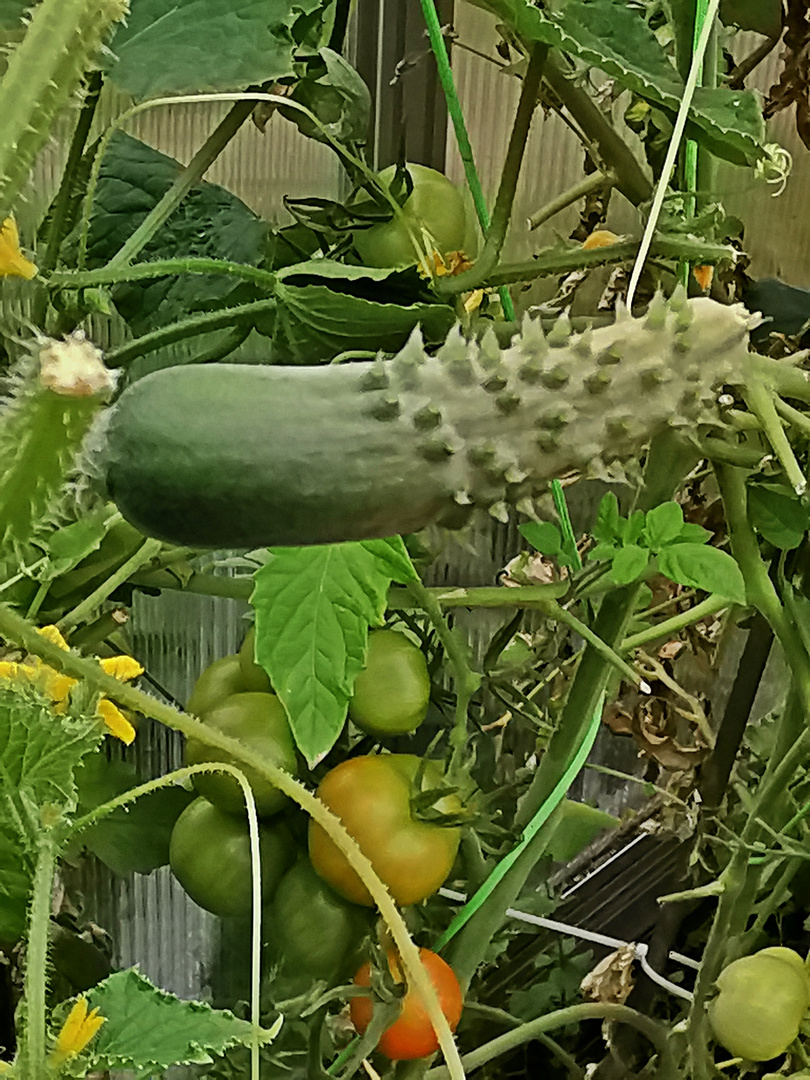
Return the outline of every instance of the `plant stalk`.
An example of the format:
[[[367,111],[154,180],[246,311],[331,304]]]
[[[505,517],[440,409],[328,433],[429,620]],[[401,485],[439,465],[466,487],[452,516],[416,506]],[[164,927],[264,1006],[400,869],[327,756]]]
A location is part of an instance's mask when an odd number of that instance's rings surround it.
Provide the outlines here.
[[[542,207],[528,219],[528,229],[534,230],[568,207],[593,192],[614,187],[617,181],[616,173],[611,170],[606,172],[598,170],[561,193]]]
[[[24,984],[24,996],[26,1004],[26,1022],[24,1030],[22,1059],[25,1063],[25,1080],[44,1080],[49,1074],[46,1063],[46,995],[50,920],[58,847],[51,829],[44,828],[37,838],[38,847],[29,919]]]

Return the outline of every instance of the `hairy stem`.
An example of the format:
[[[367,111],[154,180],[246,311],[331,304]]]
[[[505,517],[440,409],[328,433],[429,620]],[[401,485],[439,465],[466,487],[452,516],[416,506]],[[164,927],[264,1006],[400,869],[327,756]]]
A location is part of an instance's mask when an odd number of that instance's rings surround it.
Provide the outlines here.
[[[215,259],[194,257],[159,260],[126,266],[104,267],[95,270],[57,271],[48,278],[48,287],[75,289],[184,274],[219,274],[236,277],[262,285],[271,292],[276,286],[276,275],[268,271],[244,264]]]
[[[263,314],[270,314],[276,309],[277,301],[273,298],[248,303],[198,315],[194,315],[153,331],[113,349],[105,355],[105,362],[108,367],[120,367],[130,363],[135,359],[171,344],[239,323],[245,320],[251,320]]]
[[[491,222],[486,234],[485,244],[472,269],[455,276],[452,294],[457,294],[459,290],[455,285],[461,286],[461,292],[478,288],[489,276],[496,267],[506,237],[522,162],[539,93],[543,69],[548,53],[548,46],[535,46],[530,55],[529,62],[523,82]],[[444,284],[451,279],[447,277],[437,281],[434,286],[437,293],[442,296]],[[506,316],[512,319],[513,313]]]
[[[209,168],[230,142],[253,111],[255,103],[250,100],[236,102],[188,164],[175,179],[171,186],[107,265],[110,268],[127,265],[149,242],[194,186],[199,183]]]
[[[663,1025],[627,1006],[609,1003],[584,1003],[553,1011],[543,1016],[514,1028],[464,1056],[462,1060],[464,1068],[471,1071],[541,1035],[568,1025],[595,1019],[627,1024],[637,1029],[652,1043],[658,1053],[661,1064],[667,1066],[667,1075],[675,1076],[674,1068],[667,1040],[667,1030]],[[443,1068],[431,1069],[427,1076],[431,1080],[445,1080],[449,1073]]]
[[[598,170],[563,192],[547,203],[528,219],[528,228],[533,231],[569,206],[574,204],[593,192],[614,187],[617,179],[615,172]]]
[[[58,622],[58,627],[63,633],[67,633],[93,615],[98,607],[122,584],[138,569],[152,560],[159,552],[163,545],[162,540],[146,539],[136,551],[112,574],[87,596],[71,611],[65,614]]]
[[[438,636],[453,669],[456,695],[456,711],[454,727],[451,736],[452,754],[448,773],[451,778],[460,766],[467,743],[467,716],[469,701],[480,685],[481,677],[471,666],[468,647],[463,637],[452,629],[444,616],[438,599],[418,580],[408,584],[407,589],[428,617]]]
[[[58,848],[52,831],[48,829],[39,834],[37,855],[29,920],[24,985],[24,996],[26,1004],[26,1022],[24,1031],[22,1059],[25,1063],[26,1080],[40,1080],[48,1075],[46,1060],[46,997],[49,933],[54,879]]]
[[[622,641],[618,651],[625,652],[630,652],[651,642],[674,636],[686,627],[729,607],[729,601],[717,594],[713,594],[684,612],[629,636]]]

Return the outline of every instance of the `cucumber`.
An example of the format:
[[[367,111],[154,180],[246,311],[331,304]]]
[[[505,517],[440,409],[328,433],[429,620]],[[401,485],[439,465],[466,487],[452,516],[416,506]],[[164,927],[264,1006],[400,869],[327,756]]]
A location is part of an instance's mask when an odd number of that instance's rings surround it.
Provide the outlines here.
[[[465,340],[456,328],[435,356],[426,355],[418,331],[393,359],[314,367],[209,364],[165,369],[142,378],[123,393],[108,422],[102,462],[109,494],[126,519],[146,534],[186,546],[230,548],[327,543],[412,533],[434,522],[460,526],[476,506],[503,520],[509,505],[524,506],[554,478],[594,462],[632,456],[665,425],[715,422],[715,387],[739,377],[746,353],[750,318],[741,306],[727,307],[703,298],[688,301],[680,291],[668,302],[657,296],[643,320],[622,313],[614,325],[572,336],[565,316],[545,337],[539,323],[527,320],[510,347],[501,351],[491,331],[479,342]]]

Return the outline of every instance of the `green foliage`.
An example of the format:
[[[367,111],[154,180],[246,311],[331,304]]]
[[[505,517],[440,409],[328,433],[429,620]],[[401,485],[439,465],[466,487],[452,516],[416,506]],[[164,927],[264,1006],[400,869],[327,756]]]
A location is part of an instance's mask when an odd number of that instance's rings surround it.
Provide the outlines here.
[[[546,14],[526,0],[473,0],[476,4],[498,15],[529,41],[541,41],[573,54],[586,63],[600,69],[640,96],[673,114],[677,112],[683,95],[683,83],[663,48],[638,11],[617,0],[570,0],[557,11]],[[763,156],[764,123],[760,104],[754,92],[697,88],[686,135],[705,144],[717,155],[735,163],[753,165]]]
[[[655,556],[654,568],[676,583],[704,590],[741,604],[746,602],[745,588],[741,572],[734,559],[728,554],[716,548],[705,546],[712,535],[700,525],[684,521],[682,507],[674,501],[661,504],[646,513],[636,510],[627,519],[620,516],[616,496],[612,492],[603,496],[592,532],[597,544],[589,553],[590,560],[610,563],[611,578],[618,585],[630,584],[646,572],[651,560]]]
[[[297,83],[290,97],[315,115],[331,138],[343,143],[365,142],[371,122],[371,98],[369,90],[358,73],[345,58],[327,47],[319,50],[319,62],[313,64],[305,77]],[[298,126],[302,133],[317,141],[328,142],[320,128],[297,110],[282,107],[280,111]]]
[[[134,968],[113,974],[88,994],[90,1006],[98,1009],[105,1022],[90,1049],[90,1067],[94,1069],[132,1070],[139,1079],[155,1075],[175,1065],[210,1064],[213,1057],[236,1045],[249,1045],[255,1038],[262,1046],[272,1042],[279,1024],[272,1030],[255,1030],[251,1024],[224,1010],[215,1010],[202,1002],[181,1000],[157,988]]]
[[[168,863],[171,832],[178,817],[195,796],[180,787],[161,788],[125,807],[117,809],[80,834],[78,842],[118,875],[133,873],[147,874]],[[75,777],[78,793],[78,814],[82,815],[130,790],[140,782],[135,766],[123,761],[109,760],[100,753],[86,759],[77,771]]]
[[[416,575],[400,537],[389,540],[272,550],[268,562],[257,571],[251,602],[256,612],[256,658],[269,674],[274,689],[286,709],[298,747],[312,765],[331,749],[344,724],[354,679],[364,666],[369,626],[382,624],[390,581],[406,583]]]
[[[73,812],[77,803],[75,771],[82,759],[96,748],[102,738],[102,726],[96,717],[58,715],[34,687],[1,678],[0,683],[0,940],[15,941],[23,932],[38,835],[42,827],[42,814],[47,808],[49,815]]]
[[[575,546],[571,542],[569,538],[564,538],[556,525],[550,522],[528,522],[520,525],[519,530],[522,536],[540,553],[555,558],[559,565],[574,571],[578,566],[578,557]]]
[[[750,483],[748,490],[748,511],[752,525],[763,538],[780,550],[792,550],[800,545],[810,527],[810,507],[785,483]]]
[[[428,343],[443,340],[454,321],[454,311],[446,305],[427,302],[401,303],[406,292],[419,293],[422,288],[414,288],[414,275],[361,267],[351,267],[323,259],[287,267],[279,272],[276,293],[279,302],[274,347],[287,362],[309,364],[329,359],[347,350],[395,351],[402,346],[413,329],[419,325]],[[393,299],[399,293],[399,303]]]
[[[180,167],[176,161],[128,134],[116,131],[108,143],[91,212],[88,246],[88,265],[102,266],[117,252],[175,181]],[[203,183],[195,187],[142,252],[142,260],[182,257],[212,257],[257,266],[263,260],[268,228],[241,200],[217,185]],[[192,313],[262,298],[256,286],[236,282],[226,276],[185,275],[117,286],[113,293],[115,306],[137,336]]]
[[[155,96],[189,92],[241,90],[248,85],[277,81],[294,72],[294,57],[300,37],[295,26],[301,18],[328,6],[323,0],[231,0],[224,5],[218,0],[187,0],[179,4],[170,0],[131,0],[131,12],[124,27],[117,32],[111,47],[117,59],[111,66],[111,76],[119,88],[139,100]]]

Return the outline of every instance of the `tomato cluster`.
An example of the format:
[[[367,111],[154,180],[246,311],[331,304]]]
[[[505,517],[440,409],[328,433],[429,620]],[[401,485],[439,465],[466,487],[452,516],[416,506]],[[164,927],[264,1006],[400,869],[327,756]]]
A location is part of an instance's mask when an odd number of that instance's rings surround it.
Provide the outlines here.
[[[170,845],[170,863],[173,873],[190,897],[201,907],[221,917],[249,915],[252,901],[250,844],[243,793],[235,779],[223,773],[198,773],[193,780],[200,797],[185,810],[173,829]],[[297,776],[298,761],[293,738],[283,707],[272,691],[269,679],[253,658],[254,638],[251,630],[239,653],[215,660],[198,678],[187,705],[188,711],[198,716],[207,726],[242,741],[253,753]],[[283,875],[295,860],[296,850],[288,827],[279,813],[288,807],[288,799],[264,777],[197,740],[189,739],[186,746],[186,763],[222,762],[239,765],[250,783],[260,818],[261,890],[263,902],[270,902]]]
[[[261,895],[264,908],[265,948],[285,997],[306,991],[313,982],[333,984],[351,975],[361,962],[360,945],[370,929],[371,894],[323,828],[310,821],[307,855],[298,848],[288,821],[289,800],[263,776],[199,740],[187,740],[187,763],[224,762],[238,764],[251,785],[260,819]],[[413,755],[388,753],[347,758],[324,775],[316,794],[342,821],[400,906],[417,903],[434,893],[449,876],[457,854],[461,829],[442,823],[459,815],[463,807],[454,792],[442,793],[443,776],[437,763]],[[230,775],[214,772],[194,776],[198,797],[178,819],[171,838],[170,864],[177,879],[196,904],[221,917],[249,915],[252,897],[250,844],[242,789]],[[186,707],[206,725],[239,740],[256,755],[297,776],[299,762],[286,714],[263,669],[254,661],[255,639],[251,630],[238,653],[216,660],[199,676]],[[370,631],[366,667],[356,680],[348,715],[360,730],[381,737],[411,733],[426,719],[431,682],[423,652],[398,630]],[[400,1016],[383,1036],[378,1049],[391,1059],[420,1058],[436,1050],[435,1033],[420,998],[409,989],[403,998]],[[462,996],[451,970],[435,955],[422,949],[422,957],[452,1028],[459,1020]],[[352,1018],[358,1031],[364,1031],[374,1010],[370,996],[353,999]],[[354,977],[358,986],[371,985],[368,963]],[[403,981],[393,954],[388,963],[393,981]]]

